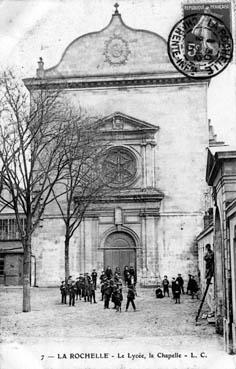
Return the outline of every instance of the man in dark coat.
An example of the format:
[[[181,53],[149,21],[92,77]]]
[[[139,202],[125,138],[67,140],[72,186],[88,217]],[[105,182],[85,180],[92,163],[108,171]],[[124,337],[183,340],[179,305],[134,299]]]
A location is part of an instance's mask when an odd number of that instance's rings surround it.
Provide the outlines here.
[[[116,310],[116,312],[121,312],[121,306],[123,299],[122,290],[118,288],[113,292],[114,297],[114,301]]]
[[[199,289],[196,281],[194,277],[195,276],[192,276],[191,281],[191,295],[193,300],[195,295],[196,296],[198,300],[198,291]]]
[[[91,280],[89,284],[88,290],[89,298],[90,303],[92,304],[92,299],[94,303],[96,303],[95,290],[95,286],[93,281]]]
[[[80,274],[80,277],[76,278],[76,300],[78,300],[78,296],[81,301],[82,289],[82,284],[83,286],[82,278],[82,274]]]
[[[171,285],[172,291],[172,296],[174,300],[175,296],[174,298],[174,293],[176,280],[173,276]]]
[[[89,302],[89,287],[91,278],[90,277],[87,272],[86,274],[85,272],[84,285],[84,300],[85,302]]]
[[[62,303],[66,304],[66,301],[67,293],[65,281],[62,281],[61,284],[60,288],[61,294],[61,303],[64,304]]]
[[[99,278],[100,280],[100,287],[101,297],[101,301],[103,301],[103,288],[105,280],[107,280],[106,274],[105,273],[103,269]]]
[[[75,304],[75,299],[76,289],[76,285],[75,281],[72,280],[70,284],[68,285],[69,293],[69,306],[74,306]]]
[[[214,271],[214,253],[211,249],[211,245],[207,243],[206,248],[207,251],[204,257],[205,263],[206,261],[205,272],[205,278],[210,282],[212,275],[213,277]]]
[[[185,294],[184,289],[183,285],[184,287],[184,281],[181,275],[182,274],[178,274],[178,278],[177,276],[176,281],[178,281],[180,288],[182,293]]]
[[[112,292],[112,285],[111,285],[109,280],[108,280],[104,282],[103,292],[104,296],[104,309],[109,309],[109,304]]]
[[[94,286],[94,287],[96,291],[97,283],[97,273],[95,269],[94,268],[91,274],[92,279]]]
[[[129,287],[128,285],[127,301],[126,306],[126,310],[125,310],[127,313],[129,306],[130,302],[131,303],[133,307],[134,311],[136,311],[136,307],[134,302],[135,296],[135,290],[133,285],[130,285]]]
[[[129,271],[126,273],[126,286],[135,285],[131,282],[133,282],[133,279],[130,274]]]
[[[112,270],[110,266],[107,266],[105,273],[106,276],[108,280],[112,279],[113,274]]]

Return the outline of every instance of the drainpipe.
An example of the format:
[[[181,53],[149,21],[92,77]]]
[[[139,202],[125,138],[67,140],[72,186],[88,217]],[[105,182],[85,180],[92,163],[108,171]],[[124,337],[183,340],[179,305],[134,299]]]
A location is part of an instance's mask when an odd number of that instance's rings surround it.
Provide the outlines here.
[[[31,258],[34,258],[34,283],[33,287],[38,287],[36,283],[36,271],[37,273],[36,268],[37,263],[36,265],[36,259],[35,254],[34,256],[31,252]],[[31,272],[30,275],[31,277]]]

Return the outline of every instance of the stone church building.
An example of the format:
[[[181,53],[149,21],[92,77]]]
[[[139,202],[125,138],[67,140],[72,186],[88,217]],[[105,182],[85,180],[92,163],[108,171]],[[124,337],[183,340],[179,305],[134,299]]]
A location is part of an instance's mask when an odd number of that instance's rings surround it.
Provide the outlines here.
[[[109,264],[113,269],[117,266],[133,265],[137,272],[138,282],[142,285],[152,285],[166,274],[171,277],[181,273],[186,280],[189,273],[197,273],[196,236],[201,232],[204,207],[206,149],[209,142],[207,111],[207,81],[189,79],[176,71],[169,60],[166,41],[156,33],[139,29],[132,29],[123,22],[121,15],[116,8],[109,24],[101,30],[80,36],[67,47],[57,65],[45,70],[41,59],[36,77],[23,80],[31,95],[45,84],[50,89],[59,88],[65,90],[68,98],[94,116],[103,116],[101,127],[110,139],[111,145],[108,150],[108,161],[119,174],[111,187],[111,195],[109,201],[102,199],[90,207],[71,241],[70,252],[70,273],[76,278],[79,273],[90,272],[95,268],[99,272]],[[56,205],[45,212],[44,217],[33,239],[32,252],[34,256],[32,267],[38,286],[58,285],[59,281],[64,278],[64,225]]]

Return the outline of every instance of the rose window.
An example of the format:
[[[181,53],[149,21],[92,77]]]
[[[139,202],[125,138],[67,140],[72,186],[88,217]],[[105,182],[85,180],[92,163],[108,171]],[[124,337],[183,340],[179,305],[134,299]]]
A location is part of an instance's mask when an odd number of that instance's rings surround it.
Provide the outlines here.
[[[136,172],[136,160],[133,154],[128,150],[124,148],[119,147],[117,148],[113,148],[109,150],[104,161],[103,167],[106,180],[109,185],[117,186],[118,187],[122,185],[128,185],[134,180]]]

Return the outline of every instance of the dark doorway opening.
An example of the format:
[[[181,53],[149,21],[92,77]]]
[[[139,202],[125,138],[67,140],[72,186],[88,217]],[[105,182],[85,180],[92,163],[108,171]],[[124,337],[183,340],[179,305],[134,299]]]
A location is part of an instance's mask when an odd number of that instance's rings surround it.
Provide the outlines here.
[[[113,272],[114,272],[117,267],[119,267],[123,278],[124,266],[129,266],[127,267],[133,266],[136,271],[136,245],[134,240],[132,236],[127,233],[123,232],[115,232],[110,234],[105,241],[104,258],[104,270],[108,266],[110,266]]]

